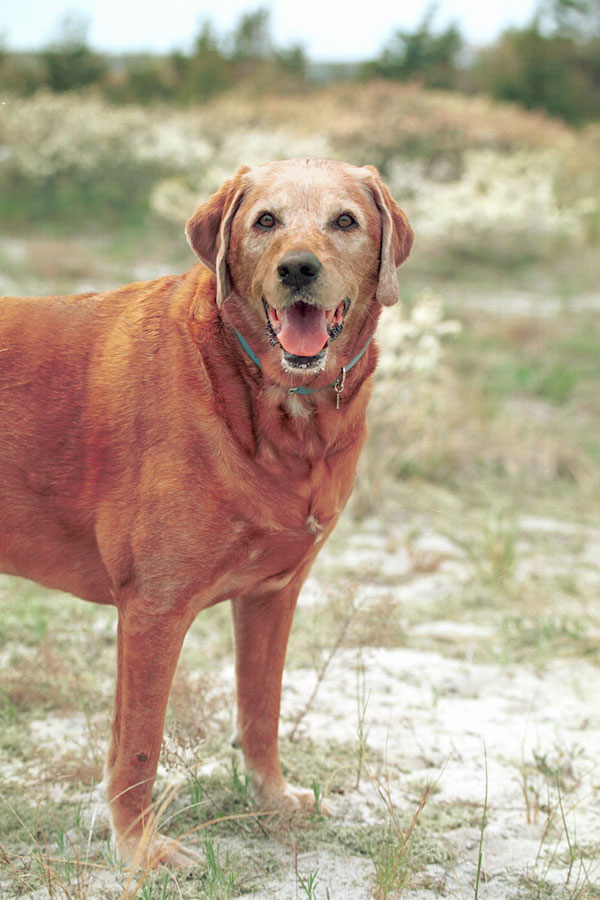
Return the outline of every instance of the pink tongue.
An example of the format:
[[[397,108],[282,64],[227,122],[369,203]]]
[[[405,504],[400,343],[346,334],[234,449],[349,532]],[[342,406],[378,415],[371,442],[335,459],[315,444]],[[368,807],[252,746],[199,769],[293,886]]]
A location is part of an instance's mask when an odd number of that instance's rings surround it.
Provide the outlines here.
[[[293,306],[287,307],[281,311],[282,326],[277,333],[277,337],[280,343],[288,353],[298,356],[315,356],[323,349],[329,338],[326,323],[325,311],[314,306],[306,304],[294,304]]]

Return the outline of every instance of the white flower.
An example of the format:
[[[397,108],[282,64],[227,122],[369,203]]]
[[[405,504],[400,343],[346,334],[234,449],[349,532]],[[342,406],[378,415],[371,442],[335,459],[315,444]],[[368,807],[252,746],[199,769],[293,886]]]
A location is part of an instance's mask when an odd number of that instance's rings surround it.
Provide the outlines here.
[[[378,371],[380,380],[393,379],[400,375],[411,373],[429,373],[435,370],[443,354],[443,345],[442,340],[445,336],[458,333],[461,329],[460,323],[455,320],[444,319],[443,299],[427,287],[418,294],[408,319],[401,319],[401,310],[393,309],[383,311],[381,326],[378,331],[378,341],[381,352]]]
[[[486,241],[498,250],[524,249],[542,248],[546,239],[582,240],[584,230],[582,215],[589,205],[580,201],[570,206],[562,206],[558,199],[556,185],[561,166],[559,154],[546,150],[531,150],[508,154],[490,150],[472,150],[464,152],[462,172],[453,180],[437,181],[426,175],[424,165],[409,163],[404,170],[402,160],[396,160],[391,169],[391,189],[402,189],[411,196],[410,211],[414,227],[421,236],[442,241],[452,246],[480,246]]]

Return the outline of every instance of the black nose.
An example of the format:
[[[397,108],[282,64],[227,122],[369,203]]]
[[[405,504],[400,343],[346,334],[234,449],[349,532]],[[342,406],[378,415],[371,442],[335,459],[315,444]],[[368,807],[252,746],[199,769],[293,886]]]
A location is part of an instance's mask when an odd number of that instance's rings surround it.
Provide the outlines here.
[[[277,271],[280,278],[284,285],[298,289],[306,285],[318,277],[321,267],[321,263],[315,255],[307,251],[290,251],[282,257],[277,267]]]

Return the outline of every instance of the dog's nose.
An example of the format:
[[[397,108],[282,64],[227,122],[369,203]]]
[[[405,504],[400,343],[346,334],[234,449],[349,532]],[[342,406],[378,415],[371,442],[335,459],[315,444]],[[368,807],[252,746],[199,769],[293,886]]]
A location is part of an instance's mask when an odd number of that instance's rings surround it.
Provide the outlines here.
[[[318,277],[321,267],[321,263],[315,255],[307,251],[290,251],[282,257],[277,267],[277,271],[280,278],[284,285],[298,289],[306,285]]]

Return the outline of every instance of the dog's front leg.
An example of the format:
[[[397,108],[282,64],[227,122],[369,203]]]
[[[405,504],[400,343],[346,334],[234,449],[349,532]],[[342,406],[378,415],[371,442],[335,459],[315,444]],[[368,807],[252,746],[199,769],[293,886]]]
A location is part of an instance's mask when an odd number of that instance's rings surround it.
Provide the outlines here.
[[[189,621],[181,612],[155,613],[139,598],[128,598],[119,613],[118,636],[118,668],[114,720],[105,778],[118,852],[125,861],[136,866],[152,866],[165,862],[176,865],[188,865],[198,858],[178,843],[159,834],[152,806],[152,788],[160,753],[166,707],[172,680]]]
[[[258,801],[262,809],[310,809],[315,807],[314,792],[294,787],[286,782],[281,767],[278,746],[278,731],[282,676],[288,639],[298,596],[305,572],[280,592],[240,598],[232,601],[235,642],[237,694],[237,740],[243,752],[246,770],[249,772]]]

